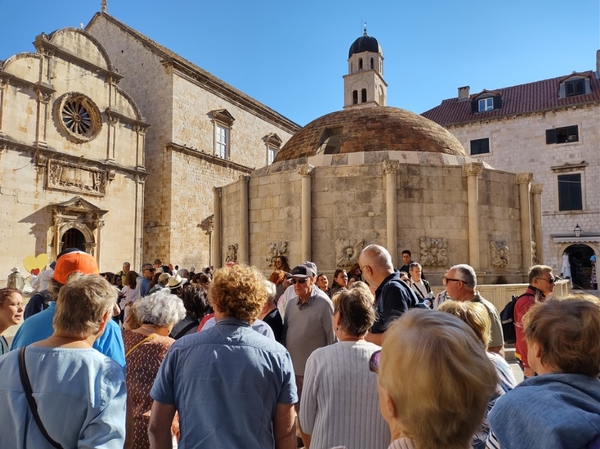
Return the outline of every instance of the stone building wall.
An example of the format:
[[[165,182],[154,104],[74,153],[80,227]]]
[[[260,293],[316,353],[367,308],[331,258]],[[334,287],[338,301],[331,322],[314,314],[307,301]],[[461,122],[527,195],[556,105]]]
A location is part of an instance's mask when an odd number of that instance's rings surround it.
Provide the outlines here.
[[[348,165],[345,155],[328,157],[339,162],[314,168],[311,180],[311,257],[320,270],[330,274],[339,266],[347,267],[353,263],[364,246],[373,243],[387,246],[386,184],[383,164]],[[424,263],[425,269],[436,280],[451,265],[469,262],[469,239],[467,182],[461,166],[432,166],[400,163],[396,175],[398,255],[404,248],[413,251],[413,259]],[[304,160],[277,163],[251,175],[249,190],[250,262],[268,272],[272,270],[270,249],[283,248],[291,267],[302,262],[302,178],[298,171]],[[478,270],[482,282],[496,282],[500,276],[509,282],[523,282],[519,189],[514,174],[483,168],[479,181],[479,230],[480,266]],[[240,236],[239,183],[235,182],[223,188],[222,204],[223,216],[223,231],[222,252],[226,253],[228,245]],[[495,260],[490,241],[500,245],[504,264]],[[421,259],[427,254],[435,256],[439,246],[438,256],[429,265]]]
[[[485,138],[490,138],[490,153],[474,156],[498,169],[517,172],[522,171],[533,172],[533,183],[543,183],[544,189],[541,197],[542,203],[544,242],[543,248],[544,262],[552,266],[560,273],[560,258],[565,245],[554,243],[551,234],[572,234],[577,223],[586,232],[600,234],[600,198],[596,193],[600,187],[600,160],[598,156],[600,137],[600,105],[590,105],[479,123],[447,127],[455,135],[469,154],[470,140]],[[559,211],[557,176],[564,173],[581,173],[583,188],[583,211]],[[546,145],[546,130],[570,125],[579,125],[579,142]],[[577,164],[584,161],[588,164],[585,168],[567,172],[550,169],[566,164]]]
[[[147,261],[156,257],[184,266],[209,264],[209,236],[197,228],[197,224],[213,213],[212,189],[236,181],[238,177],[267,164],[267,147],[264,138],[275,133],[283,145],[299,127],[287,119],[221,81],[108,15],[99,12],[87,26],[87,30],[101,41],[124,77],[122,82],[136,100],[150,125],[146,142],[146,163],[149,174],[146,184],[144,223],[158,224],[144,240],[144,256]],[[215,133],[212,112],[225,109],[234,119],[230,135],[230,153],[228,160],[220,160],[214,155]]]

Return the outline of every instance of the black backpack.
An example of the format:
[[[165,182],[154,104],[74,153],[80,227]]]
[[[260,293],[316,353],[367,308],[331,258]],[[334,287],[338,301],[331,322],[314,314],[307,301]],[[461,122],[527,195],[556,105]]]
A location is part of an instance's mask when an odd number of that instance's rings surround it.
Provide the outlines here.
[[[516,303],[520,296],[512,295],[510,303],[507,303],[500,313],[500,316],[504,338],[504,343],[508,344],[512,344],[516,343],[516,334],[514,320],[514,311]]]

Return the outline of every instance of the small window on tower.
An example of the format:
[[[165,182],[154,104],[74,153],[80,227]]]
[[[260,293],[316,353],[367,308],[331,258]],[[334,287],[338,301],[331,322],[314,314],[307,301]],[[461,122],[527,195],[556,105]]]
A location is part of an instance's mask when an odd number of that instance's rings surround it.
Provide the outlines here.
[[[361,102],[363,103],[367,102],[367,91],[366,89],[362,89],[361,94]]]
[[[353,92],[353,104],[358,104],[358,92],[359,91],[355,90]]]
[[[370,69],[374,69],[374,62],[373,58],[371,58],[370,63]]]
[[[359,60],[359,70],[363,70],[363,61],[361,57]]]

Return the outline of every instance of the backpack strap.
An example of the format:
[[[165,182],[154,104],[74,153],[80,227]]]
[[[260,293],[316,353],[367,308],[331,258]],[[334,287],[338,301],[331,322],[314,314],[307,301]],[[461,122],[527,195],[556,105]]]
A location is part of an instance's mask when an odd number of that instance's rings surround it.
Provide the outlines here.
[[[191,323],[190,323],[181,330],[174,336],[172,338],[176,340],[180,338],[193,328],[196,327],[196,329],[199,325],[199,321],[195,321]]]
[[[33,396],[32,389],[28,376],[25,363],[25,351],[26,347],[22,347],[19,352],[19,371],[22,385],[30,408],[34,417],[36,423],[41,432],[46,439],[54,448],[63,449],[62,446],[50,437],[45,428],[38,413],[37,405]]]

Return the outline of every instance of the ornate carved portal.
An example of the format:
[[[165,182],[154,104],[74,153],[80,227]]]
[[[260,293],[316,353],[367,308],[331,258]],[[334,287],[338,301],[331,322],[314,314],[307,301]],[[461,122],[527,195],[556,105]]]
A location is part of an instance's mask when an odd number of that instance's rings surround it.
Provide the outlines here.
[[[52,215],[52,226],[50,230],[50,240],[52,243],[52,258],[55,259],[58,253],[63,250],[64,242],[71,240],[63,237],[73,234],[73,230],[79,231],[83,236],[84,240],[83,244],[85,252],[95,256],[99,262],[99,246],[101,234],[101,229],[104,225],[103,216],[108,212],[101,209],[80,197],[77,196],[63,203],[49,205],[48,207]]]

